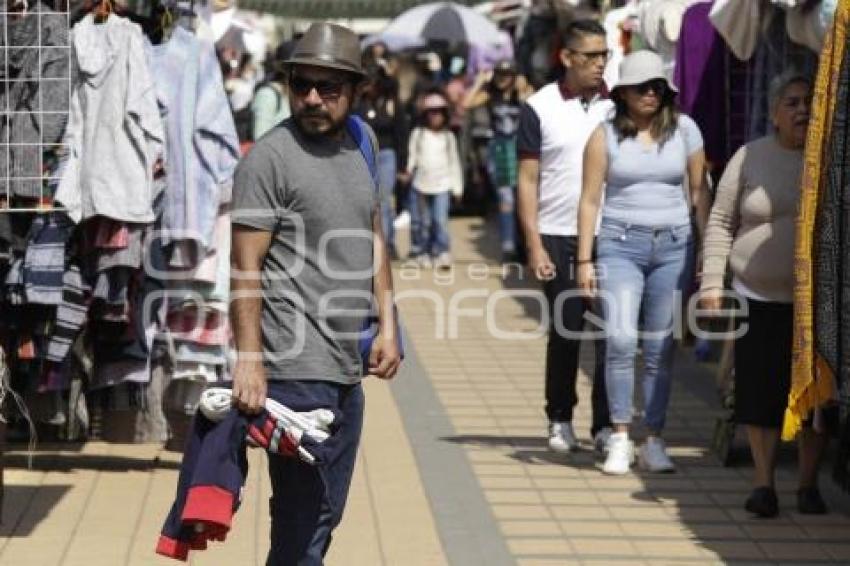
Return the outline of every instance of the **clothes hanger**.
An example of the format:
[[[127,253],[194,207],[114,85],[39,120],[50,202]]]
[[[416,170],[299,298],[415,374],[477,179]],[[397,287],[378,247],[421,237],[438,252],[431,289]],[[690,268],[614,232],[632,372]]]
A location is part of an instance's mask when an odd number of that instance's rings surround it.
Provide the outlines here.
[[[14,13],[18,16],[24,16],[27,14],[29,6],[28,4],[28,0],[9,0],[7,3],[8,11]]]
[[[168,4],[163,2],[163,11],[160,20],[160,25],[159,30],[162,41],[167,41],[170,37],[175,23],[175,19]]]

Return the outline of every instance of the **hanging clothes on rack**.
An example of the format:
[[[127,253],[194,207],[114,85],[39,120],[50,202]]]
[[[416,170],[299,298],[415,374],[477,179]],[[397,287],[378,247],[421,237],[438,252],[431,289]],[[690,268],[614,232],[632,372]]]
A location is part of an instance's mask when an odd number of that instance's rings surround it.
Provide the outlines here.
[[[688,8],[702,0],[641,0],[639,11],[640,31],[649,48],[657,52],[662,59],[668,79],[672,79],[676,60],[676,47],[679,40],[683,17]]]
[[[762,2],[755,0],[715,0],[709,16],[715,28],[721,34],[732,51],[739,60],[745,61],[751,58],[755,51],[763,18]]]
[[[613,88],[617,83],[619,78],[619,67],[625,55],[630,51],[631,35],[638,27],[639,4],[637,0],[629,0],[623,7],[611,10],[605,15],[604,24],[608,48],[611,53],[611,57],[606,66],[604,73],[605,82],[609,89]]]
[[[62,298],[62,280],[65,269],[66,246],[72,234],[73,224],[63,212],[57,212],[52,214],[37,216],[33,221],[22,267],[22,274],[26,302],[33,304],[58,305]]]
[[[692,5],[683,15],[681,31],[675,58],[674,81],[679,90],[678,103],[682,111],[693,118],[699,126],[704,138],[706,157],[716,170],[721,170],[730,155],[727,141],[729,134],[727,123],[723,118],[731,110],[727,105],[727,86],[724,77],[729,76],[727,48],[717,31],[710,25],[709,14],[712,5],[709,1]]]
[[[834,398],[839,387],[845,401],[842,413],[844,434],[836,464],[836,473],[845,487],[850,476],[850,437],[847,418],[850,396],[847,381],[848,363],[844,356],[837,358],[836,352],[850,352],[847,341],[847,310],[841,299],[848,291],[847,239],[837,240],[838,234],[823,231],[840,225],[842,232],[848,229],[845,200],[840,195],[845,186],[834,184],[848,174],[845,146],[846,136],[838,141],[833,138],[834,124],[838,119],[839,130],[846,135],[848,124],[850,53],[847,48],[850,19],[850,3],[842,2],[837,10],[833,27],[827,36],[814,87],[814,95],[807,139],[796,236],[795,259],[794,338],[791,391],[783,431],[783,439],[793,438],[811,412]],[[833,265],[825,264],[831,254],[836,260]],[[833,334],[824,334],[832,328]]]
[[[166,120],[168,163],[166,170],[167,188],[157,208],[161,213],[162,244],[168,246],[177,242],[192,241],[199,247],[198,254],[179,246],[172,250],[173,256],[169,263],[184,268],[195,266],[207,251],[215,246],[215,224],[220,206],[230,202],[230,185],[239,156],[239,144],[223,85],[223,81],[213,45],[199,39],[181,27],[176,27],[167,43],[148,46],[152,70],[157,78],[156,89],[158,100],[167,109]]]
[[[158,313],[152,340],[161,345],[171,367],[188,365],[203,368],[189,377],[205,380],[210,376],[220,377],[230,361],[230,333],[228,320],[230,231],[229,212],[232,178],[239,156],[239,143],[214,48],[211,42],[196,37],[183,28],[176,27],[166,43],[148,46],[150,62],[156,76],[159,103],[166,110],[165,117],[169,166],[161,200],[157,202],[158,225],[156,251],[150,263],[163,283],[153,287],[166,296]]]
[[[792,42],[787,33],[786,12],[780,9],[776,9],[771,12],[764,25],[764,29],[754,55],[750,61],[752,84],[750,90],[750,121],[747,132],[747,140],[752,140],[763,136],[771,130],[768,95],[769,86],[771,79],[791,67],[804,75],[814,74],[818,63],[817,54],[806,47]]]
[[[55,136],[69,150],[63,159],[49,159],[56,199],[66,210],[49,214],[0,215],[0,253],[8,252],[7,265],[0,263],[2,340],[18,380],[31,395],[32,406],[45,406],[44,414],[58,423],[62,414],[55,401],[73,386],[83,389],[92,433],[111,441],[158,442],[177,438],[181,424],[171,421],[171,413],[192,414],[206,383],[224,380],[234,360],[228,319],[231,181],[239,157],[238,142],[213,44],[192,34],[192,18],[184,18],[189,27],[170,27],[168,18],[152,20],[130,14],[125,19],[104,8],[102,15],[86,14],[69,32],[66,17],[65,62],[77,71],[62,80],[66,121]],[[152,37],[164,37],[166,42],[152,46],[134,20],[144,22]],[[66,406],[64,415],[77,410]]]
[[[42,2],[36,2],[24,12],[16,13],[8,11],[0,12],[0,30],[6,30],[0,37],[0,79],[6,87],[0,91],[0,190],[0,196],[14,196],[37,200],[44,195],[45,152],[56,150],[54,146],[60,142],[68,119],[68,78],[70,73],[68,43],[68,23],[66,14],[54,12]]]
[[[144,43],[141,28],[127,19],[109,13],[104,23],[96,23],[93,15],[89,14],[72,29],[75,62],[80,74],[72,94],[70,119],[66,134],[70,154],[55,198],[67,209],[69,216],[77,222],[98,215],[129,222],[153,222],[154,164],[162,158],[164,136],[157,106],[153,82],[144,55]]]

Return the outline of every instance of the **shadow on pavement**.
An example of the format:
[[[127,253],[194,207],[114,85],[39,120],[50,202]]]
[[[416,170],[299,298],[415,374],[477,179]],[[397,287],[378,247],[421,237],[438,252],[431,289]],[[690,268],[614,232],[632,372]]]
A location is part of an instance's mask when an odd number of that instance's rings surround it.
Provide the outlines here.
[[[159,458],[143,459],[119,456],[78,454],[40,454],[36,452],[32,460],[32,467],[30,468],[27,454],[22,452],[5,453],[4,460],[6,469],[30,469],[40,471],[61,472],[71,472],[77,470],[112,471],[147,471],[155,469],[162,469],[179,470],[180,466],[179,461],[160,460]]]
[[[547,443],[545,438],[538,436],[508,436],[486,435],[456,435],[458,436],[443,437],[439,440],[466,445],[473,445],[493,447],[494,446],[536,446],[541,448],[545,448]]]
[[[0,537],[27,537],[31,535],[40,522],[48,516],[51,511],[72,487],[71,485],[37,485],[4,485],[4,497],[5,505],[3,521],[0,525]],[[10,508],[14,505],[15,509]]]
[[[568,454],[560,454],[551,452],[548,448],[546,439],[541,436],[507,436],[485,435],[458,435],[440,438],[441,441],[464,445],[491,447],[497,447],[516,448],[513,452],[506,454],[506,457],[525,464],[562,465],[585,469],[592,469],[596,467],[596,456],[591,450],[583,448]]]

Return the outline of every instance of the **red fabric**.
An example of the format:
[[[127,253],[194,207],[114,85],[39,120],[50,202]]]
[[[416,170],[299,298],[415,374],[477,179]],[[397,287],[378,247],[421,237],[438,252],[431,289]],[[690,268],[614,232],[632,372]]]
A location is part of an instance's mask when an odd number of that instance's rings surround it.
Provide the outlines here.
[[[214,526],[223,527],[225,533],[229,530],[233,514],[233,495],[228,491],[217,486],[194,486],[188,490],[186,501],[181,518],[183,522],[200,522]]]
[[[31,336],[29,335],[24,335],[20,339],[17,356],[19,360],[32,360],[36,358],[35,345]]]
[[[288,430],[284,430],[279,445],[278,451],[281,455],[288,456],[295,456],[299,444],[293,436]]]
[[[174,311],[167,314],[166,326],[173,335],[175,339],[188,341],[199,344],[215,346],[226,346],[229,342],[228,321],[222,312],[215,310],[203,310],[190,306]]]
[[[165,536],[160,536],[156,548],[156,553],[167,557],[187,562],[190,546],[184,542],[178,541]]]
[[[126,224],[103,217],[97,219],[97,226],[94,240],[96,248],[107,249],[125,249],[129,244],[129,231]]]
[[[562,96],[565,101],[571,100],[580,96],[578,93],[574,93],[568,86],[564,80],[559,83],[559,89]],[[610,94],[607,85],[603,82],[601,87],[598,93],[600,98],[606,99],[610,97]]]
[[[277,426],[277,421],[273,417],[269,416],[263,424],[262,429],[252,424],[248,426],[248,436],[260,447],[266,449],[270,449],[272,435],[275,431]],[[284,456],[293,456],[296,454],[299,444],[295,438],[286,430],[282,430],[277,452]]]
[[[253,425],[248,426],[248,436],[260,447],[264,447],[268,445],[267,439],[259,429]]]
[[[273,418],[269,417],[265,422],[262,431],[266,439],[270,439],[276,427],[276,422]]]

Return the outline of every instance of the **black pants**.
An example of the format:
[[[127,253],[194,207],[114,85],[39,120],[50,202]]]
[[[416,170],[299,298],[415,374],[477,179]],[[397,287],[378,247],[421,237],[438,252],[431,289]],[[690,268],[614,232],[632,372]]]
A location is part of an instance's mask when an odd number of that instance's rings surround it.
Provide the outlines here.
[[[546,412],[550,421],[572,421],[574,408],[578,401],[576,387],[579,365],[579,350],[582,341],[558,331],[558,327],[573,332],[580,332],[585,326],[584,314],[589,310],[588,302],[576,294],[558,301],[558,297],[577,288],[575,257],[577,250],[577,237],[542,235],[543,244],[556,268],[555,279],[544,283],[544,292],[548,302],[550,325],[546,357]],[[595,364],[592,393],[592,416],[591,435],[595,434],[600,429],[611,425],[605,383],[604,365],[605,355],[605,339],[595,340]],[[554,312],[557,306],[560,312]]]

